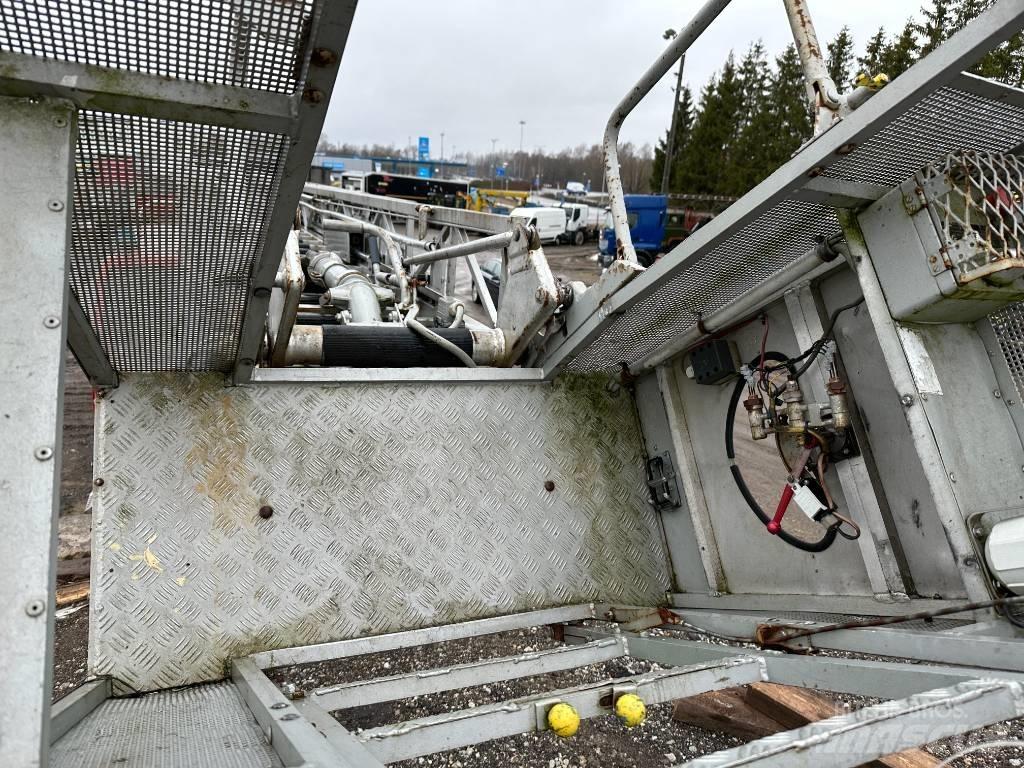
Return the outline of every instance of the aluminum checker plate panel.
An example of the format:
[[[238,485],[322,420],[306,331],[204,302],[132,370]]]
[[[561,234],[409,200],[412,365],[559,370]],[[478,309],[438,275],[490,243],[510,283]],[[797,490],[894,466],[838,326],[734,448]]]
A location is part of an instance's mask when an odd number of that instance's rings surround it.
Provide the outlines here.
[[[140,691],[223,677],[228,659],[261,650],[295,646],[594,600],[648,604],[663,597],[668,584],[667,558],[658,520],[646,501],[640,434],[630,396],[600,375],[562,377],[556,384],[432,384],[286,385],[225,389],[220,375],[128,374],[120,387],[98,400],[89,672],[113,675]],[[274,508],[269,520],[258,515],[265,504]]]

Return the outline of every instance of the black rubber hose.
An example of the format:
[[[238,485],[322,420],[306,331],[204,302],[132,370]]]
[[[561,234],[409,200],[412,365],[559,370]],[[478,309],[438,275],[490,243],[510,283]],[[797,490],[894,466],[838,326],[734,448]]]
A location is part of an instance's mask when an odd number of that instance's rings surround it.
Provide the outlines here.
[[[323,342],[322,363],[326,366],[365,367],[464,367],[463,362],[439,345],[426,340],[405,326],[367,326],[353,325],[331,326],[323,326]],[[432,330],[470,355],[473,353],[473,340],[470,330],[463,328],[437,328]]]
[[[753,496],[745,482],[741,471],[735,462],[734,429],[737,408],[746,386],[746,380],[741,376],[737,381],[730,399],[726,417],[725,436],[726,454],[731,463],[730,468],[734,481],[747,504],[761,522],[766,526],[771,521],[773,516],[767,514]],[[807,552],[815,553],[827,550],[835,541],[839,523],[827,528],[823,537],[818,542],[806,542],[789,534],[784,530],[780,530],[777,536],[789,545]],[[766,352],[764,356],[765,363],[769,361],[785,363],[790,359],[778,352]],[[748,367],[756,370],[761,363],[761,356],[748,363]]]

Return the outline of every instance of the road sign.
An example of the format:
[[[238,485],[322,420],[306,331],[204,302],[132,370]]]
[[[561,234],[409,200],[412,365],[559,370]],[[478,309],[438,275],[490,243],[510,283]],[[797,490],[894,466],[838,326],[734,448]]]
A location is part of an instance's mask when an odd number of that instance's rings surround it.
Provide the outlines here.
[[[506,172],[504,168],[503,167],[500,167],[496,168],[496,177],[501,178],[505,176]]]
[[[425,166],[419,166],[417,169],[417,176],[422,177],[429,178],[431,175],[429,167]]]
[[[418,160],[425,160],[429,158],[429,137],[421,136],[418,140]]]

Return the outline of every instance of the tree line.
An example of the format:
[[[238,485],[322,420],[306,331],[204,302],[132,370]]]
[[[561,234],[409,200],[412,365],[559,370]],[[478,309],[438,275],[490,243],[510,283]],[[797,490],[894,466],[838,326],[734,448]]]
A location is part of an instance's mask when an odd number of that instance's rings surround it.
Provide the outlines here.
[[[756,41],[739,60],[732,52],[703,88],[697,104],[689,88],[682,88],[676,102],[676,130],[668,191],[741,196],[786,161],[812,135],[813,123],[798,55],[792,43],[770,62],[762,43]],[[830,75],[842,92],[848,92],[857,73],[885,74],[894,79],[981,13],[993,0],[934,0],[921,10],[920,20],[909,19],[899,31],[889,33],[882,27],[866,42],[861,56],[855,56],[856,44],[846,26],[827,44],[827,65]],[[1024,86],[1024,36],[1019,33],[977,63],[972,72],[1019,87]],[[655,148],[649,187],[653,192],[661,189],[668,130]]]

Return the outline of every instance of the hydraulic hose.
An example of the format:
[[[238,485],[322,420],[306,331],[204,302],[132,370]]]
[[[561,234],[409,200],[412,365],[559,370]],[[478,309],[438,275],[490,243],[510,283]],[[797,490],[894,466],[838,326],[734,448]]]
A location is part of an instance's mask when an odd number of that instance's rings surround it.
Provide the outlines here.
[[[725,425],[725,439],[726,455],[730,462],[730,470],[737,487],[747,504],[761,522],[766,528],[772,521],[772,515],[767,514],[750,491],[735,460],[734,427],[737,408],[746,386],[746,380],[741,376],[737,381],[729,401]],[[815,542],[807,542],[792,535],[783,530],[778,531],[777,536],[789,545],[807,552],[816,553],[825,551],[834,543],[841,520],[827,528],[821,539]],[[780,353],[768,351],[764,355],[764,360],[785,363],[790,359]],[[749,367],[756,369],[761,363],[761,355],[748,363]]]
[[[470,355],[456,345],[424,326],[415,319],[418,309],[418,305],[413,305],[406,317],[405,322],[408,327],[424,338],[435,343],[452,354],[467,367],[477,367],[476,363]]]

